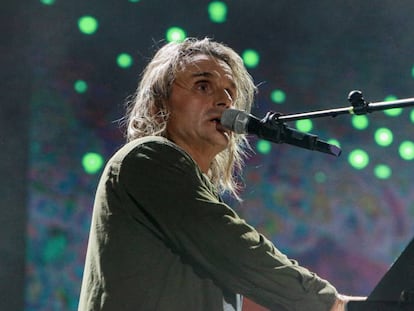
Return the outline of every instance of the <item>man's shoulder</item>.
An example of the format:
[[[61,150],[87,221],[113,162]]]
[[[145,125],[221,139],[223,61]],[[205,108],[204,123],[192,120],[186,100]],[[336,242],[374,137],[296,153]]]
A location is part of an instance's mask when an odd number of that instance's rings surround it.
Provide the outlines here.
[[[177,145],[171,141],[164,137],[158,136],[148,136],[146,137],[138,138],[131,141],[127,143],[117,151],[111,160],[117,162],[122,162],[128,158],[134,158],[139,157],[151,159],[154,158],[162,159],[163,158],[171,160],[174,158],[184,158],[192,162],[191,157],[182,149]]]
[[[120,150],[125,150],[126,153],[130,153],[131,151],[136,149],[139,148],[145,148],[149,146],[160,149],[169,148],[178,149],[178,146],[166,138],[161,136],[145,136],[147,137],[143,137],[135,139],[129,142],[123,146]]]

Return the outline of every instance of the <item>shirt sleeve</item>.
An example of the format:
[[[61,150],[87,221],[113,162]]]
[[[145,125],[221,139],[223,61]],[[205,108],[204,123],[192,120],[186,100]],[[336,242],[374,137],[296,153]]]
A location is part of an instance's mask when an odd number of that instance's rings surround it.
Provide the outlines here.
[[[121,168],[119,182],[135,203],[126,207],[132,216],[141,217],[145,215],[154,230],[166,244],[180,254],[188,262],[208,275],[221,286],[236,293],[240,293],[273,310],[322,310],[329,310],[335,299],[337,292],[332,285],[285,256],[267,239],[242,219],[227,205],[219,200],[197,166],[189,156],[171,143],[148,142],[138,146],[124,158]]]

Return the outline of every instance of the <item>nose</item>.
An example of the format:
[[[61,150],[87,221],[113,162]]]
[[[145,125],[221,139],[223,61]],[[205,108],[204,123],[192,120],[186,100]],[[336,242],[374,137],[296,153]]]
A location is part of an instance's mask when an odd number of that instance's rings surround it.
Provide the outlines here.
[[[218,92],[219,94],[217,100],[217,106],[220,106],[226,108],[230,108],[233,104],[233,100],[228,90],[224,89],[222,91]]]

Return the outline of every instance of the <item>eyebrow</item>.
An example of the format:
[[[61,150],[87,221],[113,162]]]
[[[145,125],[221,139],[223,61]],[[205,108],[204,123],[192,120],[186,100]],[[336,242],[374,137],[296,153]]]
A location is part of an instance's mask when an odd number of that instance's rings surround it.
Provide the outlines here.
[[[213,73],[206,71],[202,72],[196,72],[191,75],[191,77],[195,78],[200,77],[214,77],[215,75]],[[233,79],[229,79],[231,86],[235,89],[237,89],[235,82],[234,83]]]
[[[195,73],[194,73],[190,76],[195,77],[213,77],[214,75],[210,72],[197,72]]]

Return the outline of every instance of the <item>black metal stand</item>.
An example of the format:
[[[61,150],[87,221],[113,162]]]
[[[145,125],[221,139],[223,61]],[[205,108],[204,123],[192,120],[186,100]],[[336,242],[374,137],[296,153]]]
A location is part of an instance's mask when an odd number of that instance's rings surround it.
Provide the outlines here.
[[[290,121],[323,117],[335,117],[339,115],[346,114],[352,114],[361,115],[369,113],[376,111],[380,111],[395,108],[402,108],[412,106],[414,106],[414,98],[410,98],[392,101],[369,103],[364,100],[362,92],[358,90],[354,90],[349,93],[348,99],[351,104],[351,106],[341,108],[317,111],[302,113],[287,115],[275,115],[275,121],[287,122]]]

